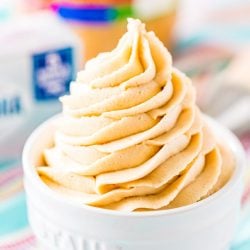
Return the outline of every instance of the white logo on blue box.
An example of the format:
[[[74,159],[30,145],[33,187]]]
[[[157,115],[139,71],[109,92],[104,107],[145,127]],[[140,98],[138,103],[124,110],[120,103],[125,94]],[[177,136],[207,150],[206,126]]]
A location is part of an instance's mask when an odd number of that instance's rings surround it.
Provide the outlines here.
[[[74,71],[73,56],[73,52],[72,48],[66,48],[58,50],[46,52],[33,55],[33,75],[34,91],[35,99],[39,101],[47,100],[52,99],[56,99],[60,96],[66,93],[69,89],[69,85],[73,77]]]

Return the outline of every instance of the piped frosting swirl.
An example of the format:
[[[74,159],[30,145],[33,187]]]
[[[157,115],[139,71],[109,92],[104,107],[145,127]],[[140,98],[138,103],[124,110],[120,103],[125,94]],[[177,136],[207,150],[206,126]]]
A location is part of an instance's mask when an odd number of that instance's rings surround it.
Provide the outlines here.
[[[58,126],[54,138],[54,147],[45,150],[44,156],[47,166],[38,166],[37,170],[43,180],[54,190],[80,203],[116,210],[133,211],[166,209],[178,207],[190,204],[205,198],[220,189],[230,178],[234,165],[234,160],[229,149],[224,145],[218,143],[211,130],[204,121],[201,113],[195,103],[195,91],[189,78],[173,67],[170,53],[158,39],[153,32],[147,32],[144,25],[138,20],[128,19],[128,31],[120,40],[117,46],[113,51],[101,54],[87,63],[85,69],[78,74],[76,81],[71,83],[70,94],[61,98],[63,106],[63,114],[57,121]]]

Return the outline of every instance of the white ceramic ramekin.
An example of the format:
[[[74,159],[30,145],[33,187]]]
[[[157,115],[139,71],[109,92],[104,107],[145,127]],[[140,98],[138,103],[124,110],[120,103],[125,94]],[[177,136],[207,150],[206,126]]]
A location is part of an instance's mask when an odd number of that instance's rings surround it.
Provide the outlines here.
[[[245,163],[244,153],[240,143],[232,133],[218,124],[210,118],[206,118],[207,122],[211,125],[217,135],[231,147],[237,161],[236,168],[230,181],[219,191],[206,199],[191,205],[175,209],[161,211],[129,213],[113,211],[72,203],[52,191],[42,182],[37,173],[35,167],[41,160],[41,153],[44,148],[49,146],[54,130],[53,121],[58,118],[52,118],[39,127],[30,137],[25,146],[23,154],[23,164],[29,216],[30,223],[38,239],[43,245],[42,250],[165,250],[223,250],[228,249],[236,227],[240,206],[240,201],[243,185],[242,175]]]

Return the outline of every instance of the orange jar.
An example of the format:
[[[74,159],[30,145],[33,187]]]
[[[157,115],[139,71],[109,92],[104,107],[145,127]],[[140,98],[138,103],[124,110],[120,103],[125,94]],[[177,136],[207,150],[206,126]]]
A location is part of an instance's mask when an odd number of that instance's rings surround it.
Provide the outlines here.
[[[53,5],[55,11],[63,18],[67,21],[70,26],[80,38],[82,44],[84,61],[85,61],[95,56],[100,52],[105,51],[110,51],[116,44],[119,38],[124,34],[126,27],[126,17],[132,17],[139,18],[144,22],[145,22],[149,30],[153,30],[166,46],[171,48],[171,41],[173,28],[175,23],[177,6],[177,0],[95,0],[56,0]]]

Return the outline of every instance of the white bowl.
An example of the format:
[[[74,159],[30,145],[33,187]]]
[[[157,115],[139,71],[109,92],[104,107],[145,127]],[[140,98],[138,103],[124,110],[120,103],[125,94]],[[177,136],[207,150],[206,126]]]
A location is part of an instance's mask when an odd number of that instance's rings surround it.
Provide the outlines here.
[[[24,180],[27,198],[29,220],[36,236],[43,246],[43,250],[150,250],[221,250],[228,249],[237,224],[240,206],[240,202],[243,186],[243,171],[245,164],[245,158],[243,149],[237,138],[229,131],[210,118],[205,118],[216,134],[230,146],[236,157],[236,168],[230,180],[221,190],[201,201],[184,207],[168,210],[130,213],[107,210],[79,204],[72,203],[50,189],[38,176],[35,167],[41,160],[42,150],[50,145],[55,128],[53,124],[56,116],[43,124],[29,137],[24,149],[23,156]]]

